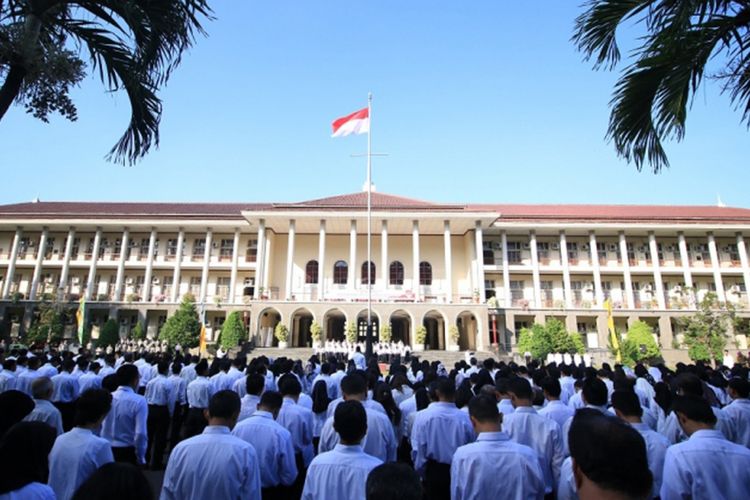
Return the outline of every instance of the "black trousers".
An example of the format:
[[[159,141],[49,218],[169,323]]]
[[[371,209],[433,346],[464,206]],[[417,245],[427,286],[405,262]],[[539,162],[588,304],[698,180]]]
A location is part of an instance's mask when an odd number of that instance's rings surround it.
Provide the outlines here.
[[[296,500],[300,499],[304,486],[307,471],[302,454],[297,452],[295,455],[295,460],[298,472],[297,476],[293,484],[286,489],[287,496],[284,498],[291,500]]]
[[[76,402],[54,402],[53,405],[60,411],[63,425],[63,430],[66,432],[70,431],[74,426],[75,410]]]
[[[135,465],[138,465],[136,456],[135,447],[112,447],[112,451],[115,462],[128,463]]]
[[[181,439],[181,435],[182,427],[188,408],[186,405],[182,405],[176,404],[172,417],[171,426],[169,437],[169,445],[171,451],[178,443]]]
[[[167,438],[170,421],[170,414],[167,406],[149,405],[148,408],[147,428],[148,442],[146,454],[146,461],[153,469],[158,470],[163,468],[163,460],[167,442]]]
[[[279,485],[274,487],[264,488],[261,489],[261,496],[262,500],[286,500],[290,499],[292,494],[290,486]]]
[[[203,414],[203,409],[199,408],[189,408],[185,418],[182,433],[182,440],[187,439],[196,435],[201,434],[207,425],[207,422]]]
[[[430,459],[427,462],[425,470],[424,486],[426,497],[430,500],[450,500],[450,464],[444,464]]]

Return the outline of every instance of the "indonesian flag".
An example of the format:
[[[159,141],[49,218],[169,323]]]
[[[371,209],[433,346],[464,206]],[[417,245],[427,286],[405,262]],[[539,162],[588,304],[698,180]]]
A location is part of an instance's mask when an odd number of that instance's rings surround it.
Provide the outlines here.
[[[333,132],[332,137],[341,137],[353,134],[363,134],[369,132],[369,112],[368,108],[364,108],[351,114],[337,119],[333,121],[332,126]]]

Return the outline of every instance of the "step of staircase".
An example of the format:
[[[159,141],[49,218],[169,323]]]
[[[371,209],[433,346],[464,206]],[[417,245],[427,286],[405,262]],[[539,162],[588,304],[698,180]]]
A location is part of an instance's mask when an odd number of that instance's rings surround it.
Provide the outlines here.
[[[271,358],[277,358],[282,356],[296,360],[299,359],[305,361],[313,355],[314,351],[312,348],[285,348],[255,348],[248,356],[253,357],[265,356]],[[439,350],[428,350],[414,353],[421,360],[426,360],[430,362],[437,361],[441,362],[449,369],[453,367],[455,363],[466,359],[465,351],[460,351],[456,352]],[[486,351],[475,351],[474,355],[480,362],[488,358],[493,358],[497,361],[502,360],[508,362],[513,358],[503,352],[499,355]]]

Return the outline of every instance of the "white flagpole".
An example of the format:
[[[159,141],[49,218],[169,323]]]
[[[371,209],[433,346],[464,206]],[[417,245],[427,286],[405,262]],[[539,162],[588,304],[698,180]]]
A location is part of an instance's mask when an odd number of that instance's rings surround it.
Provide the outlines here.
[[[368,281],[367,285],[368,299],[368,311],[366,335],[366,356],[369,358],[372,354],[372,278],[371,273],[372,269],[371,252],[371,190],[372,184],[371,180],[372,168],[371,162],[372,158],[371,144],[372,116],[372,93],[368,93],[368,119],[369,123],[368,134],[367,167],[367,273]]]

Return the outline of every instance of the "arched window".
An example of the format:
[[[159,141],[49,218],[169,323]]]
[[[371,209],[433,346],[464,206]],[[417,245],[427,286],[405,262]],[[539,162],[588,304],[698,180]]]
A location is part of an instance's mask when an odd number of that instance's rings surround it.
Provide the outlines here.
[[[393,261],[390,265],[389,281],[390,285],[403,285],[404,281],[404,268],[403,264],[399,261]]]
[[[432,272],[431,263],[424,261],[419,263],[419,273],[420,285],[427,286],[431,286],[432,282]]]
[[[334,284],[346,284],[348,277],[348,266],[346,262],[341,260],[335,262],[333,272],[333,278]]]
[[[361,265],[361,283],[365,285],[368,284],[368,276],[367,261]],[[376,267],[374,263],[370,261],[370,284],[375,284],[376,272]]]
[[[318,284],[318,260],[311,260],[306,263],[305,278],[305,284]]]

